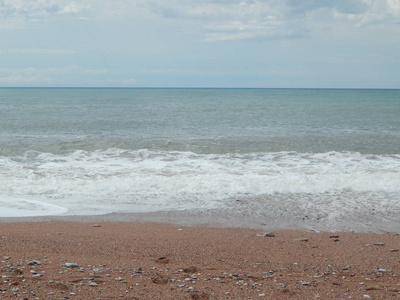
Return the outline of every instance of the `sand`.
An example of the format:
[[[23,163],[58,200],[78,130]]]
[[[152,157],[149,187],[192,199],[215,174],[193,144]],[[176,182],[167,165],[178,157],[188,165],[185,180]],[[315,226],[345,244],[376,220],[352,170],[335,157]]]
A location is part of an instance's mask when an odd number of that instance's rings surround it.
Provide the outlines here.
[[[89,223],[53,221],[43,222],[0,223],[0,267],[2,279],[0,285],[0,299],[400,299],[400,250],[400,236],[395,233],[376,234],[360,233],[322,233],[284,230],[274,231],[275,237],[256,236],[262,230],[200,227],[200,226],[187,227],[150,223],[124,222],[103,222],[96,224]]]

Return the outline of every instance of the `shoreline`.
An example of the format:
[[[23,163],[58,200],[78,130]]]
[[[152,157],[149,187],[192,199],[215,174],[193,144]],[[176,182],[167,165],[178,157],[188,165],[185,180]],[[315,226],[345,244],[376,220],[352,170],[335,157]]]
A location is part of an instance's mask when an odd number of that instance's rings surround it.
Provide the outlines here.
[[[202,225],[181,226],[183,225],[142,222],[125,222],[103,221],[94,223],[89,218],[84,222],[59,221],[13,222],[0,222],[0,266],[3,279],[0,285],[0,300],[18,297],[22,299],[240,299],[384,299],[400,298],[400,235],[396,233],[310,232],[298,230],[284,230],[214,227]],[[274,232],[274,237],[258,236],[259,232]],[[67,263],[78,264],[75,268]]]
[[[148,223],[167,224],[185,226],[201,226],[219,228],[227,228],[250,229],[298,230],[318,232],[343,232],[366,233],[398,233],[400,230],[400,219],[388,218],[362,218],[358,216],[351,222],[342,222],[342,219],[335,220],[317,219],[312,219],[305,216],[301,218],[269,215],[267,216],[253,214],[251,208],[241,211],[214,209],[206,210],[181,210],[127,213],[110,213],[98,215],[53,215],[21,217],[0,217],[0,225],[4,223],[49,222],[66,222],[89,223],[97,222]]]

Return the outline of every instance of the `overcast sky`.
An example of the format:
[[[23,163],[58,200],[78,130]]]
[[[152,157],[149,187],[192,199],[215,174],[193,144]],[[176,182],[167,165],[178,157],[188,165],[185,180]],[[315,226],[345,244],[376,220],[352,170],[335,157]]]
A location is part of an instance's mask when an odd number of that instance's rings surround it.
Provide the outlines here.
[[[0,86],[60,86],[117,87],[205,87],[326,88],[400,88],[400,0],[180,0],[0,0]]]

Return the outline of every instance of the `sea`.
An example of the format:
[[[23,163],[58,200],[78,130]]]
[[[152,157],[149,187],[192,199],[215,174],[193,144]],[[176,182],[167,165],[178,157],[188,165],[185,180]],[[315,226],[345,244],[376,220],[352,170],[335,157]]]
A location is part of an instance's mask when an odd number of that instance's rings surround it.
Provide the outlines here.
[[[180,88],[0,88],[0,220],[35,218],[40,220],[53,217],[111,216],[113,220],[143,220],[205,224],[239,227],[306,229],[320,231],[400,232],[400,90],[348,89],[222,89]]]

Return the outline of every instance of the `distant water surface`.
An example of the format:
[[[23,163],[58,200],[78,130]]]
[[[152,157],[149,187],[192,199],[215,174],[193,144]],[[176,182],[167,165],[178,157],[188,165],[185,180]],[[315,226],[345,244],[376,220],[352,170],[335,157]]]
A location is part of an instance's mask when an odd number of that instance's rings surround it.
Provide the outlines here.
[[[91,215],[119,212],[189,211],[203,213],[212,211],[248,215],[263,222],[285,220],[286,224],[328,230],[400,230],[400,90],[270,89],[153,89],[1,88],[0,94],[0,216]]]

